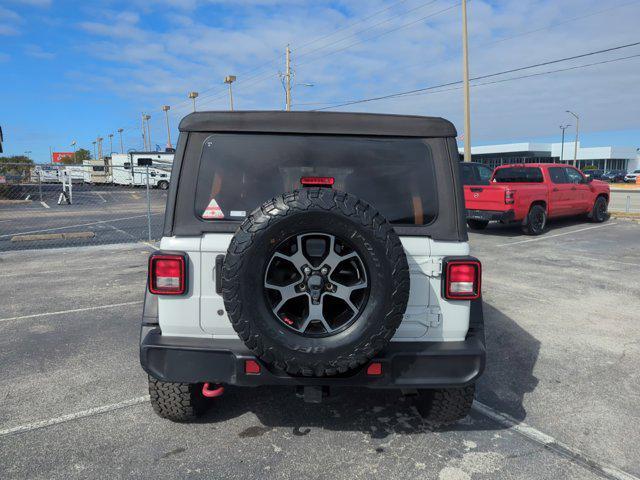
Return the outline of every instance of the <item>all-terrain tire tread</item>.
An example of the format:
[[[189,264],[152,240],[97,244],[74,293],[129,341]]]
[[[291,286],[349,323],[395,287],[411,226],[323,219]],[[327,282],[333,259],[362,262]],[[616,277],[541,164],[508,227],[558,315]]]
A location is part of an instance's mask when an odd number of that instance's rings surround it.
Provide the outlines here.
[[[208,403],[201,393],[199,384],[164,382],[149,376],[149,391],[151,404],[155,412],[160,416],[167,419],[178,422],[186,422],[193,421],[205,411]]]
[[[400,324],[407,305],[409,293],[409,268],[402,244],[389,222],[366,202],[346,193],[324,188],[306,188],[281,195],[267,202],[250,214],[236,232],[227,251],[222,274],[222,288],[225,307],[234,329],[242,340],[258,357],[291,374],[307,376],[327,376],[345,372],[365,364],[386,346]],[[243,268],[245,259],[242,254],[250,247],[257,233],[269,226],[280,218],[307,211],[317,211],[338,212],[372,231],[377,238],[384,242],[386,255],[393,265],[392,274],[389,278],[393,301],[391,308],[385,314],[377,334],[362,341],[349,354],[338,356],[328,362],[311,364],[302,364],[293,356],[284,355],[253,331],[251,322],[241,314],[243,305],[240,296],[240,272]]]
[[[428,424],[435,427],[446,426],[454,423],[466,417],[470,410],[474,399],[475,389],[475,384],[458,388],[445,388],[420,391],[418,409],[424,421]]]

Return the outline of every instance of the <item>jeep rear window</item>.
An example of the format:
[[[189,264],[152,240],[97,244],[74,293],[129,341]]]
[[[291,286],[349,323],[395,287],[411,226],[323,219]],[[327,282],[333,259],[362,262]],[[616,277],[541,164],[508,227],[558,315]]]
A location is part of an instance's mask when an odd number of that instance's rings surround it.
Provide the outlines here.
[[[395,138],[317,135],[217,134],[211,134],[203,143],[196,190],[195,208],[197,216],[210,221],[241,220],[256,208],[277,195],[301,188],[301,177],[330,177],[335,180],[332,188],[350,193],[372,204],[393,224],[418,225],[431,223],[437,215],[437,195],[433,160],[431,150],[426,140],[415,138]]]
[[[493,181],[499,183],[543,183],[543,176],[540,168],[534,167],[507,167],[509,168],[497,169],[494,174]]]

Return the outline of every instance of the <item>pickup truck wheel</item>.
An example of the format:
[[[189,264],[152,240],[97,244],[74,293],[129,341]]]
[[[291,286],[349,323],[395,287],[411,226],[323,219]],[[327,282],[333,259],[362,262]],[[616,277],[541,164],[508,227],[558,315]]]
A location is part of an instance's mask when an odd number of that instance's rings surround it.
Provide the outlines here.
[[[202,384],[197,384],[166,382],[161,381],[149,376],[149,391],[151,404],[155,412],[161,417],[177,422],[188,422],[194,420],[205,412],[211,404],[211,400],[206,398],[202,394]]]
[[[524,234],[533,235],[538,235],[542,234],[544,230],[546,225],[547,217],[546,211],[544,207],[540,205],[533,205],[530,209],[526,219],[526,224],[522,226]]]
[[[470,229],[477,230],[483,230],[487,227],[489,223],[488,221],[472,219],[467,219],[467,223]]]
[[[158,181],[157,187],[161,190],[167,190],[169,187],[169,183],[166,181],[160,181],[159,183]]]
[[[592,221],[596,223],[602,223],[607,219],[608,215],[607,211],[608,207],[607,202],[605,198],[599,195],[596,200],[592,209],[591,215],[590,216]]]
[[[305,188],[276,197],[253,211],[235,233],[225,257],[222,272],[222,293],[226,309],[233,327],[245,344],[264,362],[279,370],[295,375],[323,377],[340,374],[364,365],[388,344],[402,320],[409,297],[409,269],[403,246],[389,222],[369,204],[349,194],[326,188]]]
[[[475,384],[469,386],[458,388],[450,388],[419,390],[417,398],[415,402],[415,406],[425,422],[434,427],[450,425],[466,417],[470,410],[474,399],[475,389]]]

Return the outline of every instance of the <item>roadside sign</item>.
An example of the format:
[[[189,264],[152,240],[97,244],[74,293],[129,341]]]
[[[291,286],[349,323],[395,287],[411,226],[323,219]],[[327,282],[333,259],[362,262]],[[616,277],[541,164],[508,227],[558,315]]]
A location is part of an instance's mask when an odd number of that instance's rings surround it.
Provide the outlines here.
[[[52,155],[52,160],[54,163],[58,163],[62,162],[62,159],[66,157],[70,158],[73,157],[74,153],[72,152],[53,152]]]

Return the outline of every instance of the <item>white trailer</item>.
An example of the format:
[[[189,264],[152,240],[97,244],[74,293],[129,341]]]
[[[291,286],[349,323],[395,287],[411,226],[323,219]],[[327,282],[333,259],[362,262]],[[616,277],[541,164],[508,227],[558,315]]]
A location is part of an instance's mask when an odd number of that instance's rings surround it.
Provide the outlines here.
[[[173,153],[157,152],[130,152],[126,154],[113,154],[111,160],[112,179],[114,184],[137,186],[147,186],[147,170],[149,174],[149,186],[166,190],[169,186],[174,155]]]
[[[110,160],[107,156],[104,160],[87,160],[83,161],[83,166],[84,182],[94,184],[104,184],[112,182],[109,164],[110,164]]]
[[[50,183],[59,182],[60,180],[59,165],[37,165],[32,168],[31,175],[31,182]]]

